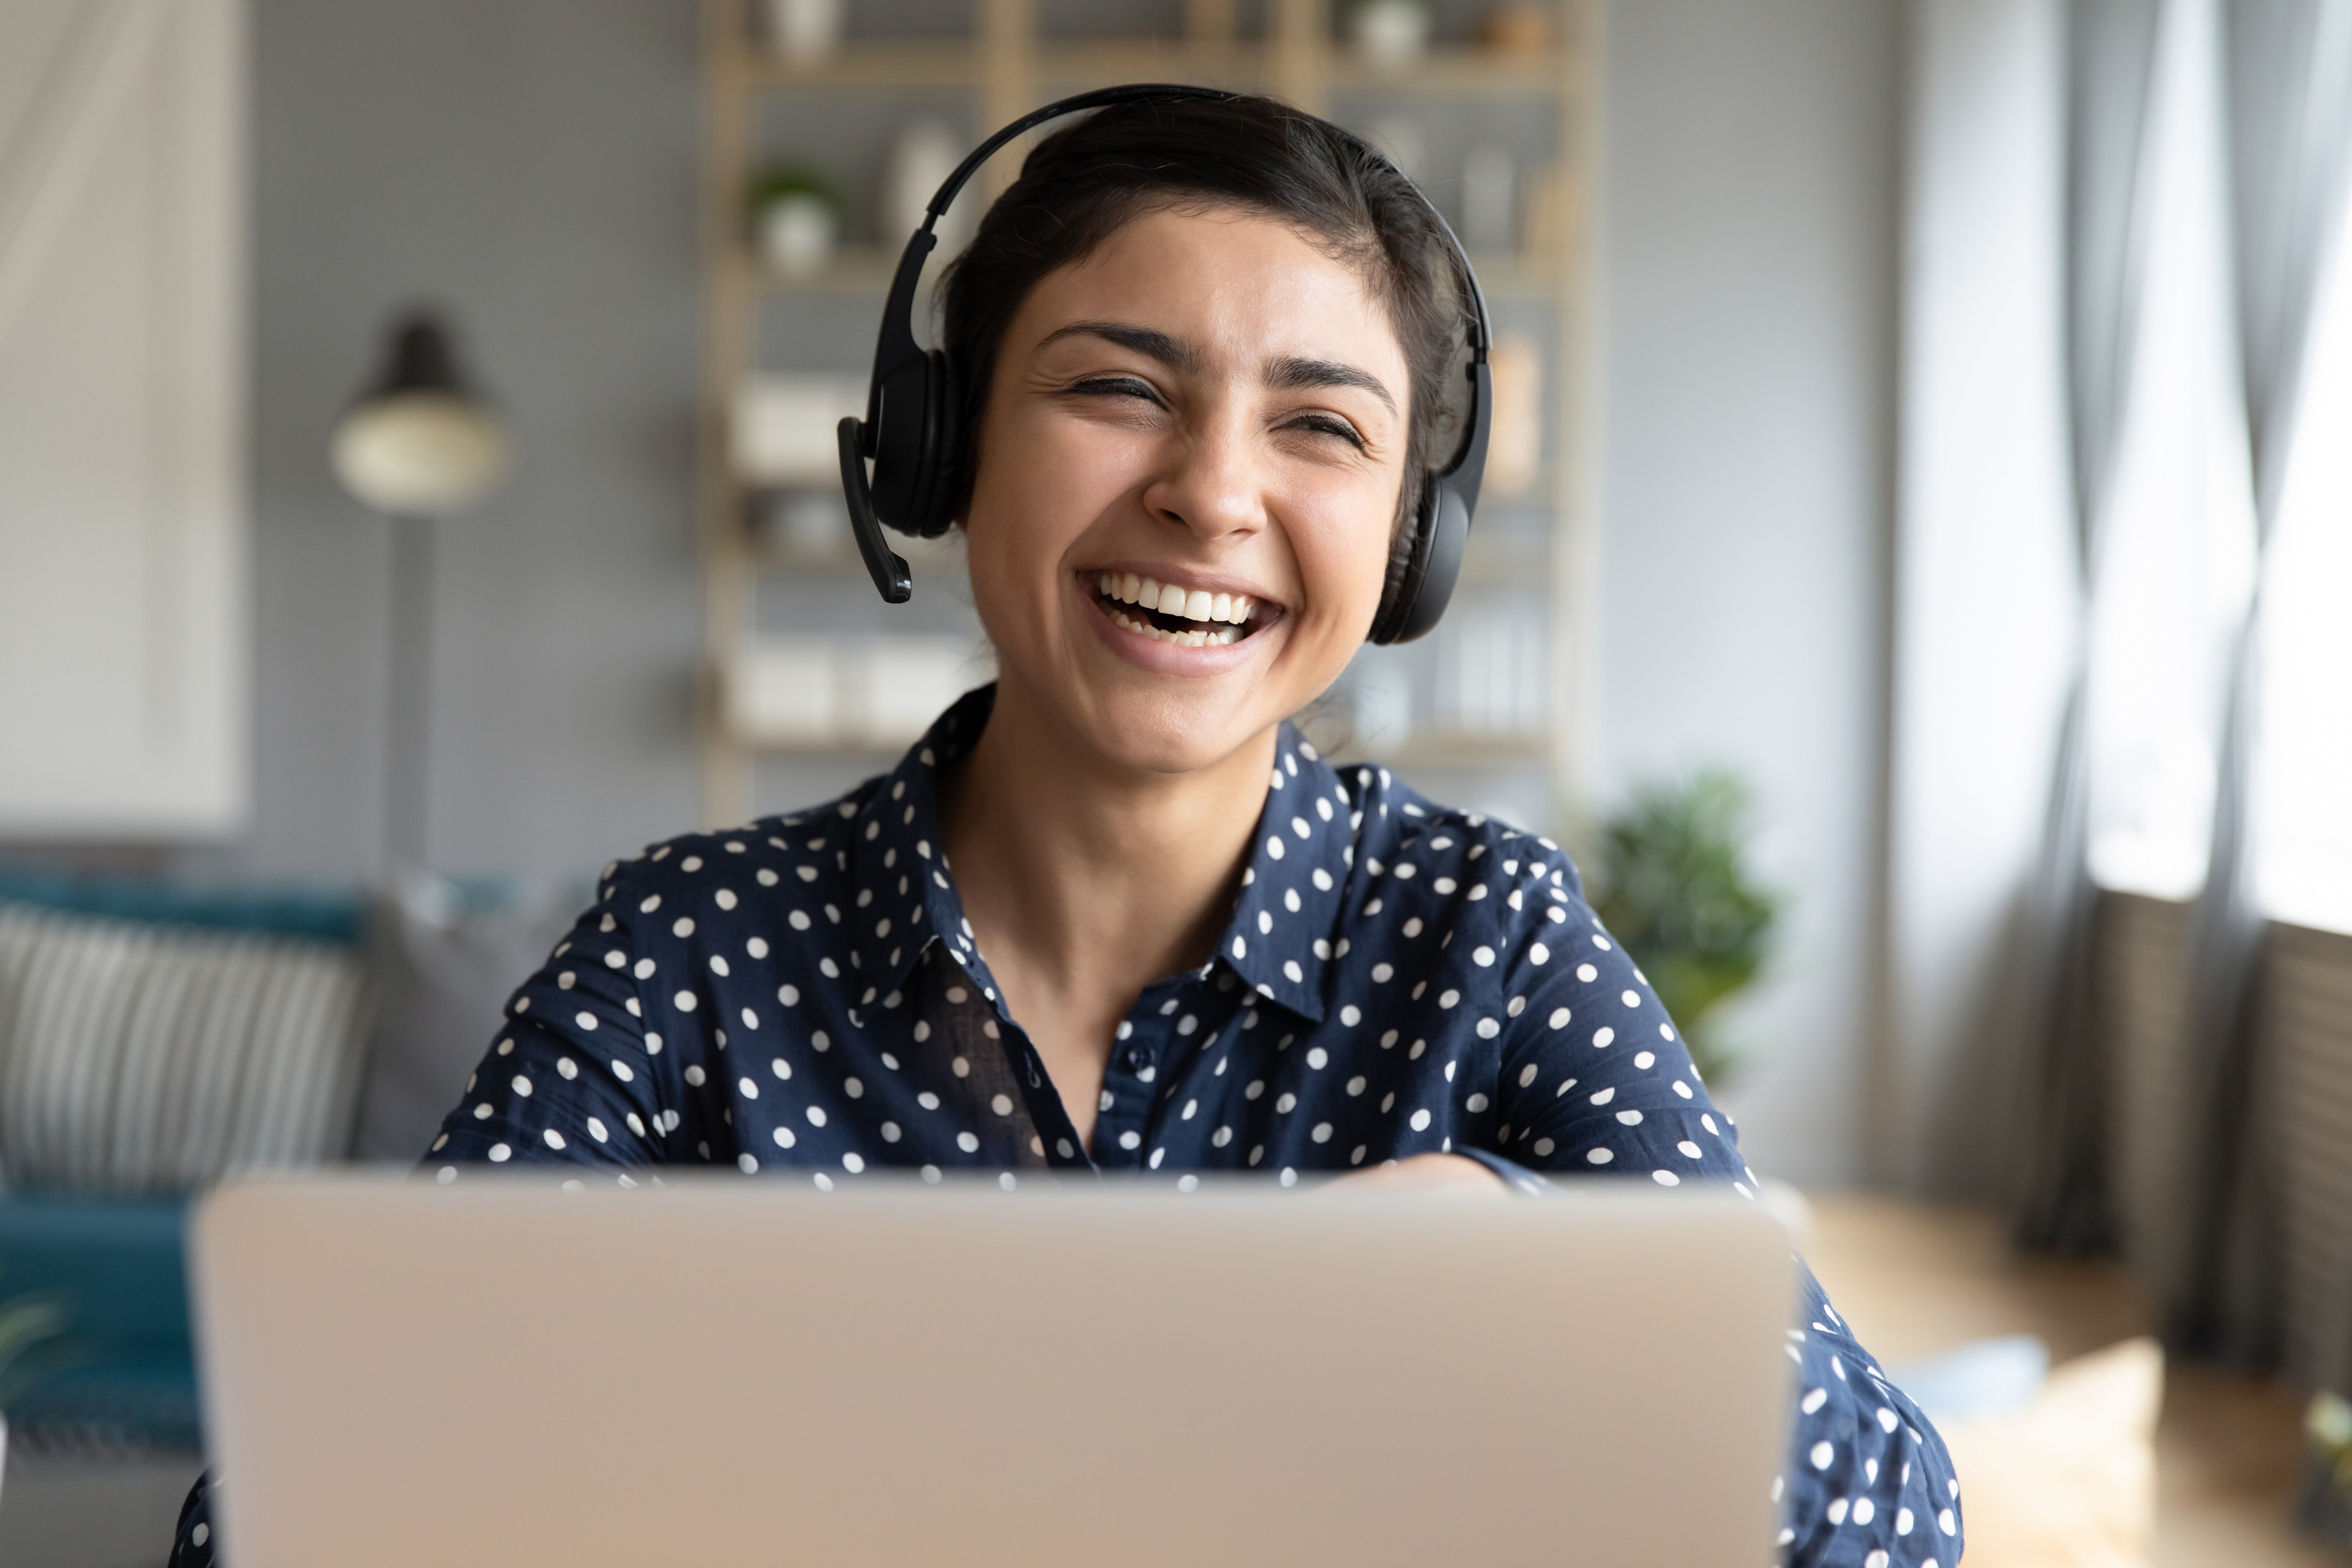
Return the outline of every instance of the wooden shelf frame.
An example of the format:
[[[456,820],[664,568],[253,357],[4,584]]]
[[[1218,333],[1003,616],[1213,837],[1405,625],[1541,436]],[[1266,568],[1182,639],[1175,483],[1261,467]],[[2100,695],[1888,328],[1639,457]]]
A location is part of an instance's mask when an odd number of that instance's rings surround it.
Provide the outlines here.
[[[1106,39],[1038,44],[1028,53],[1024,74],[1034,82],[1064,93],[1129,80],[1169,80],[1255,88],[1267,84],[1283,56],[1276,47],[1259,44]],[[989,79],[988,50],[963,39],[857,42],[821,59],[799,60],[754,49],[745,51],[747,79],[761,89],[811,92],[979,89]],[[1423,96],[1553,95],[1572,64],[1564,49],[1518,53],[1456,47],[1435,48],[1403,70],[1372,66],[1328,50],[1321,83],[1324,92]]]
[[[1549,726],[1543,736],[1501,738],[1423,734],[1389,761],[1404,766],[1540,766],[1549,773],[1555,799],[1581,799],[1592,669],[1594,471],[1591,413],[1595,369],[1591,205],[1602,127],[1600,73],[1607,0],[1558,0],[1556,47],[1525,56],[1469,47],[1439,47],[1403,72],[1377,68],[1343,52],[1334,38],[1330,0],[1267,0],[1264,38],[1236,38],[1234,0],[1186,0],[1187,35],[1181,41],[1041,39],[1032,0],[974,0],[972,37],[854,42],[823,60],[793,61],[756,43],[750,0],[702,0],[704,79],[702,141],[702,412],[697,442],[706,661],[695,721],[704,820],[716,826],[749,816],[755,762],[778,752],[734,738],[720,721],[717,677],[755,637],[754,600],[761,575],[783,571],[850,577],[855,561],[787,558],[761,546],[745,524],[747,490],[728,467],[727,422],[738,387],[757,368],[756,338],[762,303],[783,293],[879,301],[896,260],[895,247],[849,250],[811,279],[783,279],[758,263],[748,248],[742,201],[753,168],[757,115],[772,94],[969,93],[978,125],[998,125],[1055,96],[1124,80],[1181,80],[1267,92],[1320,114],[1336,100],[1529,97],[1553,101],[1559,128],[1554,244],[1536,253],[1473,258],[1494,300],[1550,304],[1557,459],[1538,480],[1557,521],[1549,551],[1474,551],[1464,577],[1465,590],[1535,583],[1549,591]],[[982,172],[982,195],[992,200],[1018,166],[1011,149]]]

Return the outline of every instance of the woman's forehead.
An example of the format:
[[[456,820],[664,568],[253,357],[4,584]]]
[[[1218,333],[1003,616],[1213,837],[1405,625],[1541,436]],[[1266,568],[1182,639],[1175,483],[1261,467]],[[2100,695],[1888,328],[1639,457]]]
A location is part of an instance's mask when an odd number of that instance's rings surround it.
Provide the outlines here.
[[[1021,312],[1021,335],[1037,349],[1071,339],[1074,326],[1113,321],[1163,336],[1198,357],[1197,367],[1256,368],[1281,359],[1360,364],[1389,385],[1402,388],[1405,359],[1386,308],[1361,268],[1330,254],[1329,247],[1282,220],[1227,208],[1206,211],[1155,210],[1132,218],[1084,258],[1041,279]]]

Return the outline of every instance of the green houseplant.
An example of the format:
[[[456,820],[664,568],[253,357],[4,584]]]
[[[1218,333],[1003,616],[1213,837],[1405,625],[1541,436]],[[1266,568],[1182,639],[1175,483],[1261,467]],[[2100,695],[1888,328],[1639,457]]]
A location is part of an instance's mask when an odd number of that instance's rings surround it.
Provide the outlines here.
[[[1623,809],[1604,824],[1599,847],[1596,911],[1640,966],[1679,1029],[1701,1075],[1712,1082],[1734,1069],[1741,1057],[1717,1033],[1717,1010],[1753,982],[1768,958],[1783,900],[1755,882],[1747,861],[1751,801],[1746,784],[1729,771],[1709,768],[1677,783],[1653,783],[1636,790]]]

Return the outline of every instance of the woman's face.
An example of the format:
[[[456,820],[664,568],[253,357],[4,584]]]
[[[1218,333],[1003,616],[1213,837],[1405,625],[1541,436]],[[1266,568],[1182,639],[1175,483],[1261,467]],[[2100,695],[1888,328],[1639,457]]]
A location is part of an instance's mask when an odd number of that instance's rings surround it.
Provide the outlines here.
[[[1277,220],[1219,210],[1152,213],[1129,223],[1090,256],[1040,280],[1006,330],[990,389],[967,527],[975,604],[998,651],[1005,682],[1106,762],[1156,773],[1183,773],[1219,762],[1326,689],[1364,639],[1380,596],[1404,466],[1408,366],[1385,311],[1359,273]]]

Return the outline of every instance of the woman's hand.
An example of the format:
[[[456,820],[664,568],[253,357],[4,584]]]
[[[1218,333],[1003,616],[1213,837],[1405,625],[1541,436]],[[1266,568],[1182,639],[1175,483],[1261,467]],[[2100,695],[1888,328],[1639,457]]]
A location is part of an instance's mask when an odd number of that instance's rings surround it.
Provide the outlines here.
[[[1355,1172],[1328,1184],[1327,1188],[1357,1191],[1373,1189],[1441,1191],[1473,1195],[1508,1196],[1508,1187],[1489,1168],[1462,1155],[1448,1153],[1426,1153]]]

